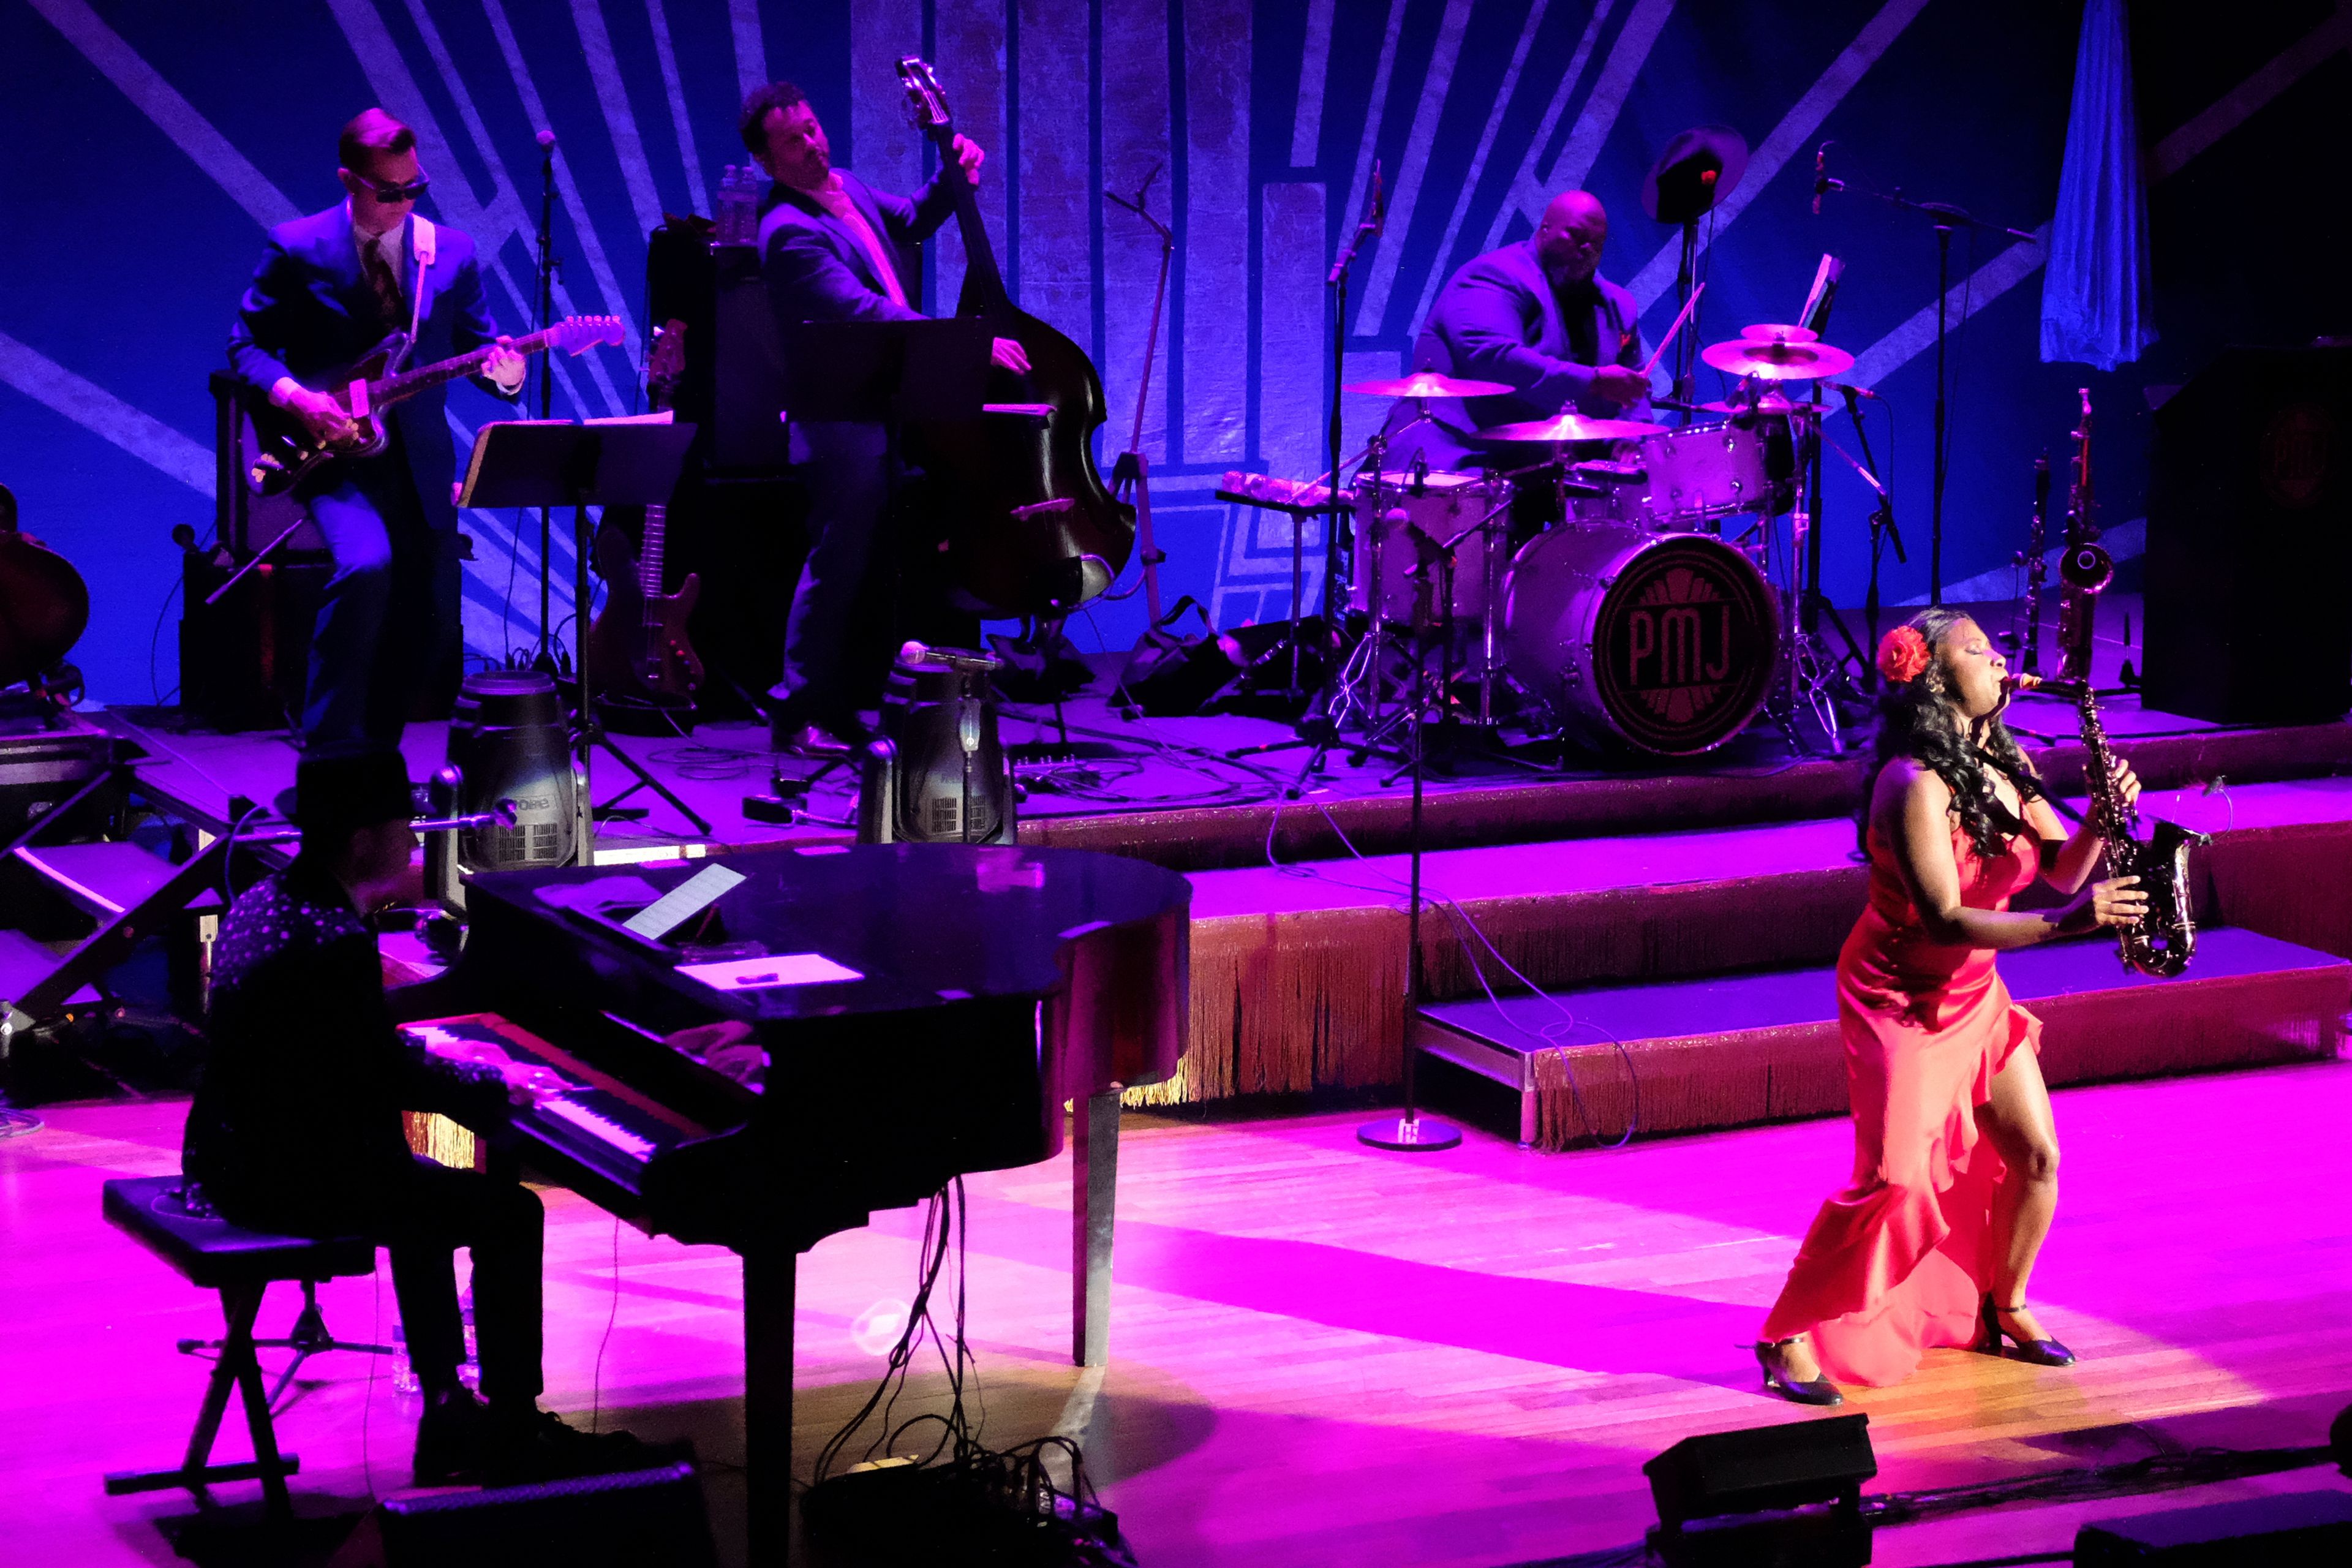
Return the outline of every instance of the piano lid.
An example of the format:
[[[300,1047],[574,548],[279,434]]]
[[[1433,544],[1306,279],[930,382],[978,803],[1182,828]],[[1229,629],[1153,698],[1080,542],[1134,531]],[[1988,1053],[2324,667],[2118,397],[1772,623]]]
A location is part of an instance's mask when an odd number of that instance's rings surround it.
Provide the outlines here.
[[[1186,915],[1192,886],[1181,875],[1139,860],[1081,850],[933,844],[754,849],[728,855],[724,863],[745,878],[715,902],[730,952],[717,955],[656,946],[620,934],[609,914],[579,909],[590,886],[615,876],[612,870],[571,868],[482,874],[469,880],[469,906],[478,942],[488,927],[565,922],[589,946],[614,950],[638,975],[719,1014],[764,1021],[904,1011],[950,1000],[1044,996],[1059,990],[1066,977],[1061,951],[1095,932]],[[680,968],[715,957],[745,958],[743,944],[812,973],[799,982],[738,990],[707,984]],[[699,867],[682,861],[671,866],[635,864],[625,876],[661,895],[694,875]],[[830,978],[828,965],[854,973],[854,978]]]

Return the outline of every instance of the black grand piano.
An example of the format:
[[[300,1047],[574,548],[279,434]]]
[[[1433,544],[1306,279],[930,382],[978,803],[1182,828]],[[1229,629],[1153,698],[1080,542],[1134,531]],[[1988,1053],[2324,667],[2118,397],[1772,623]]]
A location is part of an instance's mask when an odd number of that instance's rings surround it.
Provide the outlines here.
[[[1135,860],[1083,851],[915,844],[757,850],[701,863],[489,873],[468,882],[469,938],[459,962],[429,989],[465,1011],[432,1025],[444,1037],[490,1036],[515,1058],[536,1057],[581,1089],[516,1120],[492,1144],[651,1234],[730,1247],[744,1258],[747,1458],[753,1559],[781,1561],[788,1527],[794,1258],[824,1237],[926,1198],[958,1173],[1024,1166],[1060,1152],[1065,1101],[1075,1105],[1073,1357],[1087,1366],[1106,1359],[1119,1089],[1174,1071],[1186,1014],[1190,885],[1182,876]],[[693,944],[646,939],[626,927],[629,911],[720,863],[744,879],[719,896]],[[667,1041],[733,1019],[768,1058],[756,1087]]]

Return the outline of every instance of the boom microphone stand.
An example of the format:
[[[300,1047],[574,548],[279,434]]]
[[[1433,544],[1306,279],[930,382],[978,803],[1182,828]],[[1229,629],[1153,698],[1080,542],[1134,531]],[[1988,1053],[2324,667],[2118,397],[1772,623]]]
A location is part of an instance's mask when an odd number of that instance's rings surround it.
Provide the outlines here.
[[[1933,411],[1930,515],[1929,605],[1941,605],[1941,550],[1943,536],[1943,507],[1948,452],[1948,302],[1951,237],[1957,228],[1979,229],[2038,245],[2041,236],[1978,218],[1952,204],[1916,201],[1905,197],[1898,187],[1890,194],[1854,186],[1850,182],[1817,176],[1817,191],[1854,191],[1899,209],[1926,216],[1937,237],[1938,257],[1937,291],[1936,391]]]
[[[536,133],[542,156],[542,199],[537,239],[537,268],[534,327],[541,331],[552,322],[552,279],[561,264],[552,250],[552,212],[555,192],[552,165],[556,139],[551,128]],[[539,643],[530,664],[560,682],[564,675],[559,640],[555,638],[551,623],[551,508],[541,504],[539,510]],[[538,367],[538,418],[551,420],[553,386],[553,356],[546,356]],[[575,606],[575,616],[586,616],[585,601]]]

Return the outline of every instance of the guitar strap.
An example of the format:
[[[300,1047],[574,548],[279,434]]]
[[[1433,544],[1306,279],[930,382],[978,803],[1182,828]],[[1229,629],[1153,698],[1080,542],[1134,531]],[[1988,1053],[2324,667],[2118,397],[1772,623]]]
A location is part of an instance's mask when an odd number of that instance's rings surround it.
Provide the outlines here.
[[[407,336],[409,341],[401,356],[404,362],[414,349],[421,329],[422,309],[427,291],[427,275],[435,262],[437,247],[437,234],[434,224],[422,215],[413,213],[410,217],[411,250],[416,265],[415,281],[412,291],[412,319]]]

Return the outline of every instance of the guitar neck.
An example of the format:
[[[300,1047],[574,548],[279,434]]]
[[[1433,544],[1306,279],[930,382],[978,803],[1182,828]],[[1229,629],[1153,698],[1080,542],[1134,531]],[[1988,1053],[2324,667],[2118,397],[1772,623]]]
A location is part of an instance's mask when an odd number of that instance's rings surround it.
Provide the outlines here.
[[[649,503],[646,508],[639,557],[639,584],[648,603],[662,592],[666,535],[666,506]]]
[[[488,343],[467,353],[391,375],[371,384],[369,391],[372,405],[388,405],[458,378],[478,374],[498,345]],[[553,343],[553,327],[514,340],[507,346],[514,353],[526,356],[544,352]]]
[[[952,145],[955,133],[951,125],[936,126],[931,133],[941,160],[941,179],[948,181],[954,195],[956,214],[966,256],[965,292],[982,295],[978,302],[982,310],[992,310],[1009,307],[1011,303],[978,204],[976,186],[961,176],[960,163]]]

